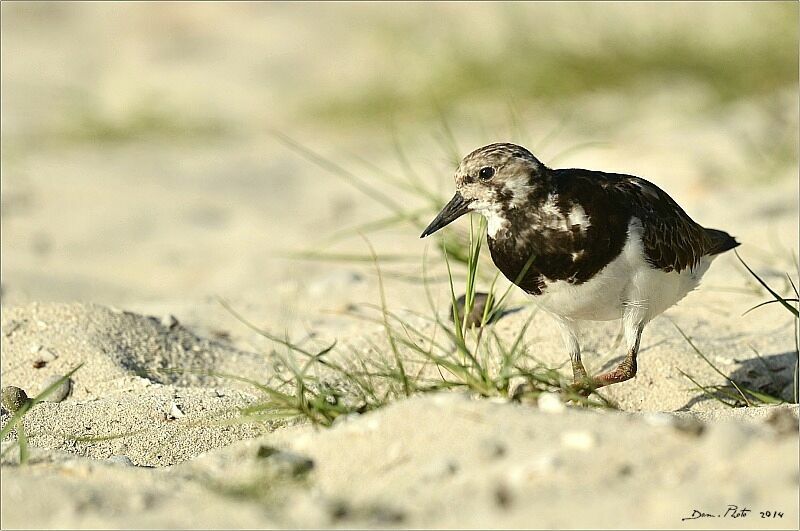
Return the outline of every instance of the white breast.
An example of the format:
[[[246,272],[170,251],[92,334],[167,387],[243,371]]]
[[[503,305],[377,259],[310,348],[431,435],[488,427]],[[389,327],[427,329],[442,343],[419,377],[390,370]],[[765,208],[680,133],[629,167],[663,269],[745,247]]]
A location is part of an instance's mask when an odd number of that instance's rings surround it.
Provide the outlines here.
[[[643,224],[634,217],[628,227],[628,237],[621,254],[587,282],[576,285],[562,280],[546,281],[543,294],[535,299],[546,311],[565,317],[578,320],[594,320],[601,321],[618,319],[622,317],[626,307],[633,307],[639,310],[645,323],[672,306],[698,285],[700,279],[708,268],[713,257],[704,257],[694,270],[685,269],[679,273],[674,271],[668,273],[654,268],[645,261],[641,237]]]

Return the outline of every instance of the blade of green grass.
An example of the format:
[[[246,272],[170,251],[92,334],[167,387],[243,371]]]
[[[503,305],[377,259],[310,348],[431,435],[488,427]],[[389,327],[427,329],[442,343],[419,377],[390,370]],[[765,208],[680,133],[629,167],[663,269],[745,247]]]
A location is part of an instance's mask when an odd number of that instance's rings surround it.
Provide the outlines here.
[[[411,395],[410,386],[397,345],[391,332],[387,314],[387,306],[384,286],[380,267],[377,256],[372,245],[366,237],[362,236],[366,243],[371,254],[378,277],[380,298],[382,314],[384,319],[384,326],[389,340],[390,346],[395,358],[401,376],[404,394],[407,397]]]
[[[17,433],[17,440],[19,447],[19,457],[21,465],[25,465],[28,461],[29,453],[27,436],[24,427],[24,423],[20,422],[18,426]]]
[[[741,314],[743,316],[749,313],[754,310],[767,305],[782,302],[777,300],[772,300],[770,301],[766,301],[758,304],[750,308]],[[794,298],[788,298],[784,301],[791,302],[800,302],[800,299]]]
[[[277,139],[287,147],[327,172],[340,178],[370,198],[376,201],[397,214],[403,213],[406,210],[398,203],[376,187],[371,185],[351,172],[316,152],[310,149],[281,132],[274,130],[272,132]]]
[[[715,366],[700,350],[692,341],[675,322],[671,322],[684,339],[701,358],[717,373],[732,385],[739,393],[748,406],[752,405],[739,387],[736,382],[726,375]]]
[[[677,369],[682,375],[688,379],[709,398],[715,400],[719,402],[727,407],[731,407],[731,404],[728,403],[719,398],[716,394],[707,391],[713,387],[707,387],[702,385],[698,382],[691,376],[679,368]]]
[[[791,305],[768,285],[765,281],[752,270],[740,256],[737,250],[734,250],[735,255],[742,264],[753,277],[779,302],[797,318],[800,318],[800,311]]]

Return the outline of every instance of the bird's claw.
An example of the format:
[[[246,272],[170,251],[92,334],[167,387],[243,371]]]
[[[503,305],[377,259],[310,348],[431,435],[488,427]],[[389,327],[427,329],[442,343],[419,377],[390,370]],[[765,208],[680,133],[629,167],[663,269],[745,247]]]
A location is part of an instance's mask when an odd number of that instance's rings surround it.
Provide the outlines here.
[[[597,383],[594,379],[584,375],[582,378],[575,378],[573,384],[569,385],[567,390],[583,397],[588,398],[595,390],[598,386]]]

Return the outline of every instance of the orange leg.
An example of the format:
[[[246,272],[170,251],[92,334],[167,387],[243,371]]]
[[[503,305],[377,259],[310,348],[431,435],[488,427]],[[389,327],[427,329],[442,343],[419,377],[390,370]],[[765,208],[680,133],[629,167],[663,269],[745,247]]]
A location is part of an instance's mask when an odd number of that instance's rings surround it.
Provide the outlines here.
[[[645,323],[639,323],[635,326],[631,327],[626,332],[628,347],[628,352],[625,358],[617,367],[612,370],[592,378],[587,378],[584,369],[582,378],[579,378],[573,362],[573,368],[574,380],[573,389],[585,396],[589,396],[596,389],[609,385],[626,381],[635,377],[637,372],[637,358],[641,335]]]

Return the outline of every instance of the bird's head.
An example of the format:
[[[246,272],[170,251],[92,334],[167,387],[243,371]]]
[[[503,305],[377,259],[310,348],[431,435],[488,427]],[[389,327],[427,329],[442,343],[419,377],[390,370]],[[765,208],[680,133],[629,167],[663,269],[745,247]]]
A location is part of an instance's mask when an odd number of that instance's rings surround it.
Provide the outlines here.
[[[423,238],[441,229],[466,213],[473,211],[480,213],[486,217],[501,216],[503,212],[523,204],[540,182],[546,168],[526,149],[518,145],[506,143],[496,143],[479,148],[468,155],[461,161],[455,173],[456,193],[420,236]]]

